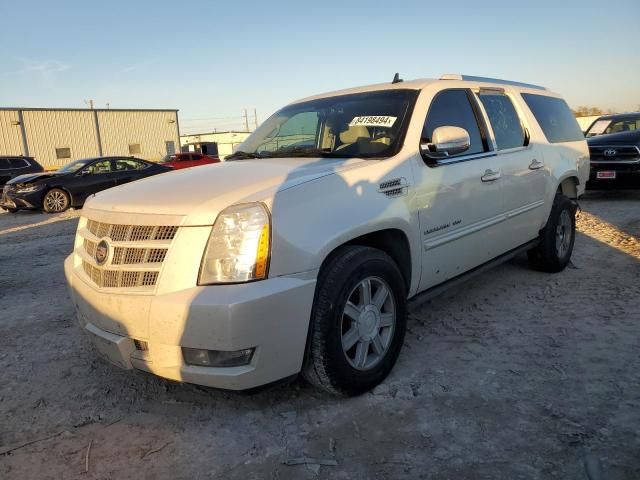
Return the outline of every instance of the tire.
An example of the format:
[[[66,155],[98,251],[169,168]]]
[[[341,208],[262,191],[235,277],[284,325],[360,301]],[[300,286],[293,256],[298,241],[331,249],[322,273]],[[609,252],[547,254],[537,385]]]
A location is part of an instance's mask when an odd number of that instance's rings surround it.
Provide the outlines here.
[[[575,240],[575,216],[576,208],[573,202],[564,195],[557,193],[546,225],[540,233],[540,242],[538,246],[528,252],[528,258],[531,267],[537,270],[552,273],[560,272],[566,267],[570,260]]]
[[[386,253],[373,248],[358,246],[346,246],[338,250],[321,270],[314,300],[306,355],[302,373],[308,382],[332,394],[348,396],[363,393],[378,385],[392,370],[402,347],[406,328],[407,314],[406,288],[404,278],[394,261]]]
[[[69,208],[70,204],[69,196],[63,189],[53,188],[46,193],[43,199],[43,210],[47,213],[60,213],[65,211]]]

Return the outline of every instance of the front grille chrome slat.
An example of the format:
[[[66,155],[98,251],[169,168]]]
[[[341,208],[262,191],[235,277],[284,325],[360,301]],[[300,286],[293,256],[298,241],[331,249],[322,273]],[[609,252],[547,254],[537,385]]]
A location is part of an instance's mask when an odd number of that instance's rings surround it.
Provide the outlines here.
[[[86,227],[95,237],[100,238],[108,237],[115,242],[130,242],[156,240],[172,240],[177,232],[178,226],[157,226],[135,225],[111,224],[104,223],[93,220],[88,220]]]
[[[86,223],[86,229],[93,237],[85,235],[81,248],[85,251],[81,256],[82,260],[82,269],[89,279],[99,288],[107,288],[151,290],[156,286],[160,270],[168,252],[168,247],[176,235],[179,227],[175,226],[162,226],[111,224],[88,219]],[[112,250],[110,260],[103,266],[96,265],[95,258],[98,246],[97,240],[106,238]]]

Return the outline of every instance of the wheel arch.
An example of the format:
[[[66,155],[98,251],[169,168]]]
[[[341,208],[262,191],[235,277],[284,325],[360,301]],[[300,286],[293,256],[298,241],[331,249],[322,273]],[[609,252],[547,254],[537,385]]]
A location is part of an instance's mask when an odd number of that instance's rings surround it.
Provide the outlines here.
[[[321,270],[339,251],[343,246],[365,246],[378,249],[391,257],[398,267],[405,281],[405,290],[407,294],[411,291],[413,274],[411,249],[409,239],[406,233],[402,230],[398,228],[386,228],[357,236],[342,243],[334,247],[324,258],[320,267]]]
[[[577,173],[568,173],[560,179],[556,192],[562,193],[564,195],[573,200],[576,200],[578,196],[578,186],[580,183]]]
[[[69,199],[69,207],[75,206],[74,201],[74,197],[70,190],[64,186],[56,184],[52,185],[47,185],[47,186],[44,190],[42,196],[42,208],[44,208],[44,199],[49,192],[54,189],[58,189],[63,191],[68,195]]]

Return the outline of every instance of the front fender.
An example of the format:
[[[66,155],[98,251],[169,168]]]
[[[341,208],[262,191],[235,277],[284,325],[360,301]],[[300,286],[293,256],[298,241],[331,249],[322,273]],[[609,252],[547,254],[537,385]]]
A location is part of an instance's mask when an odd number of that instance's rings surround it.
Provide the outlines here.
[[[374,162],[361,168],[338,173],[277,193],[272,202],[273,241],[270,275],[279,276],[319,269],[323,262],[332,251],[358,237],[381,230],[394,229],[402,231],[408,239],[412,265],[420,265],[420,250],[417,235],[417,220],[411,213],[408,200],[410,193],[396,197],[390,197],[380,192],[380,183],[397,177],[410,178],[410,171],[401,163],[386,160]],[[420,274],[420,268],[412,268],[410,294],[414,293]]]

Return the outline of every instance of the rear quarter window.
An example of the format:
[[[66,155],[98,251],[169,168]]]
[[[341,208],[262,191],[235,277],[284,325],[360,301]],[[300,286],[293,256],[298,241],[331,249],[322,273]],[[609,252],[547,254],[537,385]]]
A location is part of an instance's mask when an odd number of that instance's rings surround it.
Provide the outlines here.
[[[522,97],[535,117],[547,139],[551,143],[557,143],[584,140],[584,136],[576,120],[567,104],[563,99],[534,94],[522,93]]]

